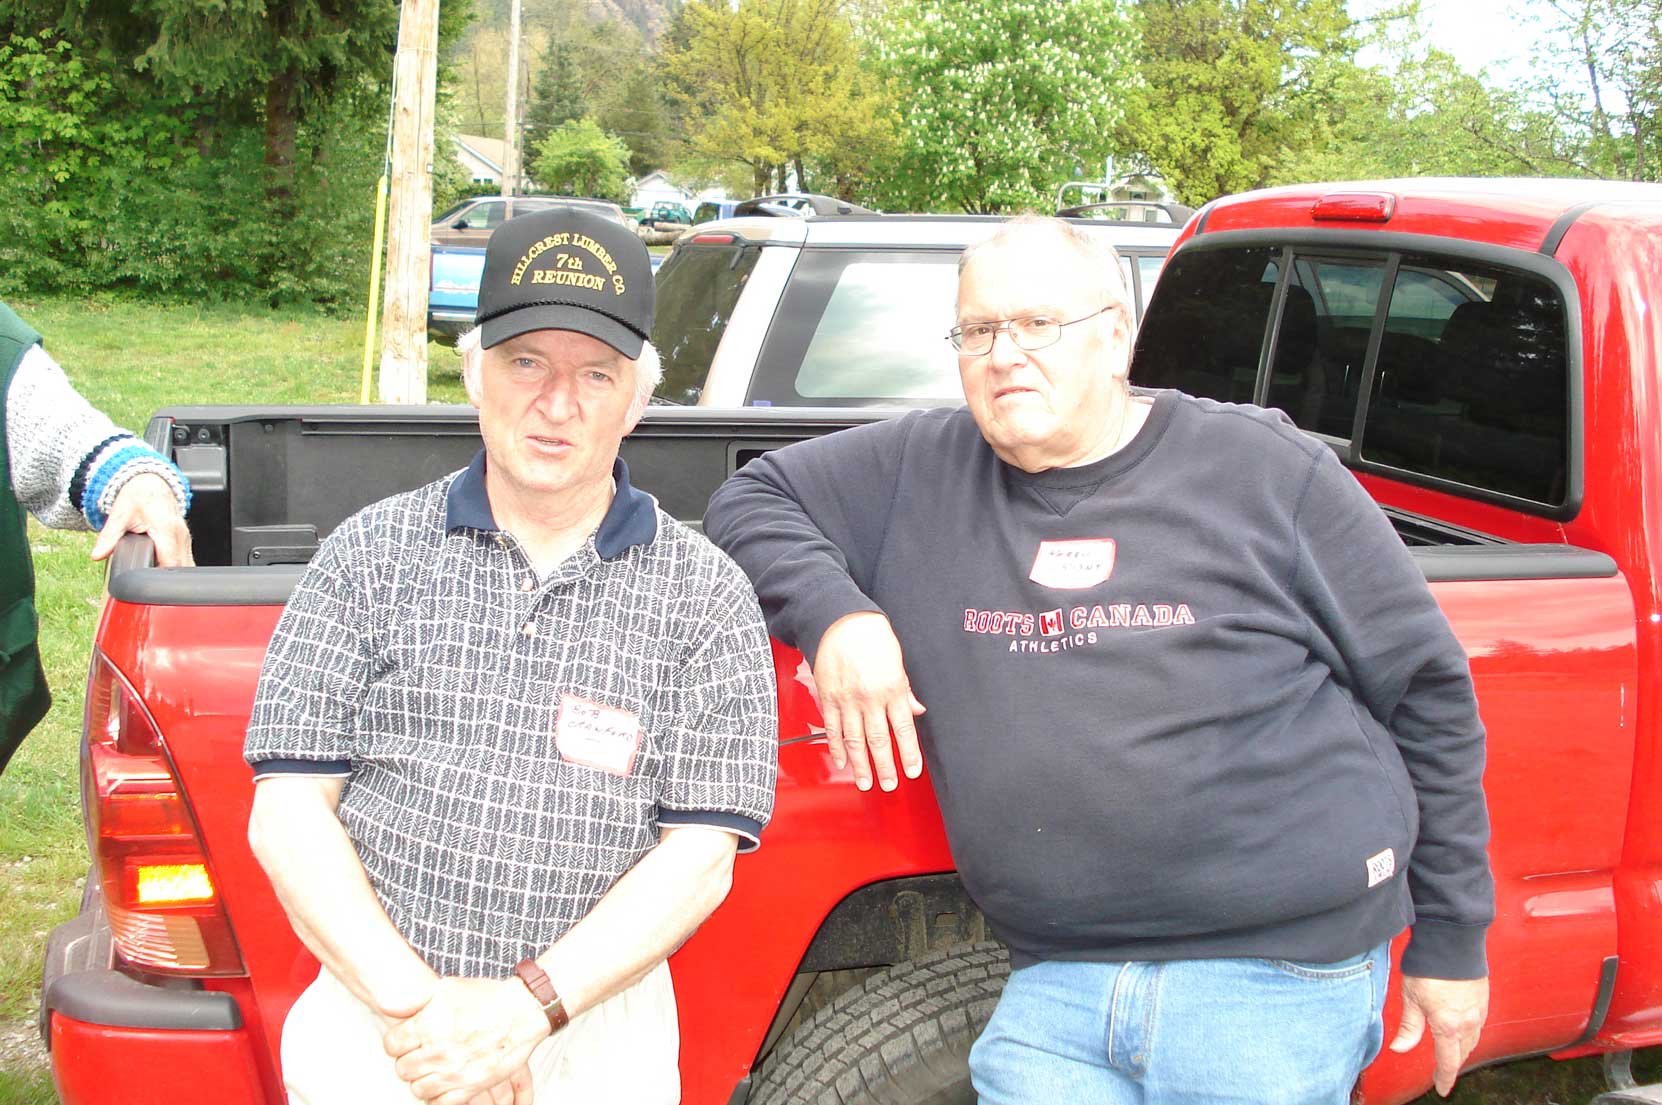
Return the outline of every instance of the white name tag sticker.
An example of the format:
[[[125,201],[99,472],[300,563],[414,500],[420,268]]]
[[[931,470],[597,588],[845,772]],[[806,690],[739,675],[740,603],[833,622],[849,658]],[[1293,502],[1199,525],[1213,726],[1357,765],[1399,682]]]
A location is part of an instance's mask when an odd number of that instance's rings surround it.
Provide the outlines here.
[[[1368,879],[1368,885],[1370,889],[1389,880],[1394,875],[1394,853],[1392,849],[1388,848],[1383,851],[1367,859],[1366,864]]]
[[[1078,590],[1098,586],[1109,578],[1115,564],[1116,543],[1112,538],[1041,541],[1029,577],[1031,581],[1052,589]]]
[[[561,699],[555,730],[556,745],[563,760],[621,776],[631,774],[641,741],[641,728],[637,715],[627,710],[608,706],[565,693]]]

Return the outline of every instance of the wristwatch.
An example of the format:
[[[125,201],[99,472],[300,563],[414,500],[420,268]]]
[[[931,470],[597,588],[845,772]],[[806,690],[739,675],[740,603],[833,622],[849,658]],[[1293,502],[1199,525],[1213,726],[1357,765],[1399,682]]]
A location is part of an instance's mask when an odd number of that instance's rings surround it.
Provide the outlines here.
[[[514,968],[514,973],[525,985],[539,1004],[548,1020],[550,1035],[559,1032],[570,1021],[563,1002],[546,973],[533,959],[527,958],[520,961]]]

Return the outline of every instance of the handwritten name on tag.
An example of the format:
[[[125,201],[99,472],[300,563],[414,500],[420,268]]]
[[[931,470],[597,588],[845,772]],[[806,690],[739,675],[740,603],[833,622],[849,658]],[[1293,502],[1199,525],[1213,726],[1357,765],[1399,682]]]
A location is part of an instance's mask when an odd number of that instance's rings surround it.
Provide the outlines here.
[[[632,771],[641,740],[641,728],[638,717],[630,711],[601,704],[570,694],[563,694],[556,721],[555,734],[556,745],[563,760],[621,776],[628,776]]]
[[[1076,590],[1097,586],[1108,579],[1115,563],[1116,543],[1111,538],[1041,541],[1030,574],[1030,580],[1048,588]]]

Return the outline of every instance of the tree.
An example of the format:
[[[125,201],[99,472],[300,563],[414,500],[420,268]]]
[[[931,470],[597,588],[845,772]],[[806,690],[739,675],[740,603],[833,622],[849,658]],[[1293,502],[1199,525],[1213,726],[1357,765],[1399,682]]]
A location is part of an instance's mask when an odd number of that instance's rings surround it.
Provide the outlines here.
[[[1336,82],[1353,71],[1357,39],[1344,0],[1140,0],[1135,13],[1138,36],[1137,80],[1128,84],[1118,136],[1120,148],[1136,166],[1157,172],[1183,202],[1197,205],[1218,196],[1267,184],[1290,153],[1312,151],[1322,122],[1334,116]]]
[[[1530,105],[1520,92],[1492,87],[1460,68],[1451,56],[1433,49],[1423,55],[1398,58],[1393,71],[1357,67],[1337,77],[1330,93],[1334,110],[1313,133],[1310,148],[1286,153],[1267,175],[1267,183],[1411,176],[1577,175],[1575,143],[1548,113]]]
[[[890,205],[921,209],[953,208],[984,214],[1051,205],[1056,187],[1083,165],[1096,165],[1113,149],[1113,128],[1121,120],[1133,45],[1132,27],[1123,4],[1114,0],[900,0],[874,18],[873,33],[899,109],[899,153],[884,192]]]
[[[622,200],[628,187],[628,149],[621,139],[604,131],[594,119],[586,117],[557,127],[535,148],[531,168],[533,174],[547,189],[568,194]]]
[[[735,7],[722,0],[690,0],[679,14],[667,40],[660,64],[672,94],[682,108],[686,144],[693,161],[740,163],[749,169],[756,192],[782,189],[793,170],[800,188],[810,188],[809,171],[841,148],[866,146],[889,125],[892,112],[875,82],[861,68],[851,26],[841,10],[841,0],[739,0]]]
[[[528,148],[538,146],[557,128],[566,123],[583,118],[588,109],[587,97],[578,78],[576,53],[571,45],[554,41],[540,59],[539,69],[524,118],[524,140]]]
[[[1601,176],[1639,181],[1662,181],[1662,0],[1546,0],[1550,15],[1542,39],[1542,48],[1586,73],[1586,89],[1574,90],[1542,81],[1535,92],[1549,102],[1558,120],[1581,137],[1580,165],[1585,171]]]

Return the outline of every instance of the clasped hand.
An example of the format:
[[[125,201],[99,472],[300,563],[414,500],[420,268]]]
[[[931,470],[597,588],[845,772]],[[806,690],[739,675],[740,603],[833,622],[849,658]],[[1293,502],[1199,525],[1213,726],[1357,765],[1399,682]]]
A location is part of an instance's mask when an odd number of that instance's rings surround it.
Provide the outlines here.
[[[433,1105],[532,1105],[532,1083],[527,1062],[533,1049],[549,1033],[547,1020],[529,991],[516,980],[445,978],[438,981],[428,1002],[411,1016],[394,1022],[383,1039],[386,1052],[395,1059],[395,1071],[409,1086],[413,1096]]]

